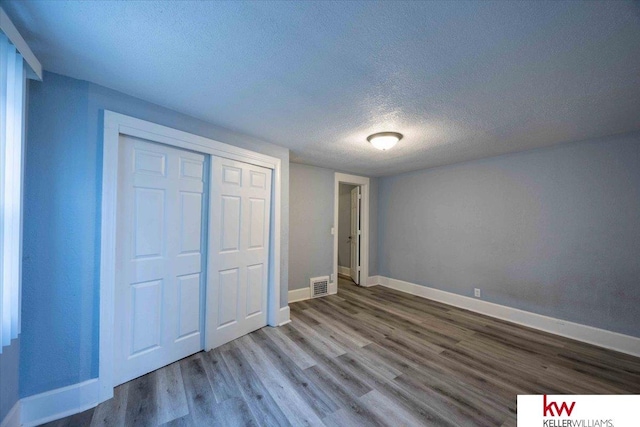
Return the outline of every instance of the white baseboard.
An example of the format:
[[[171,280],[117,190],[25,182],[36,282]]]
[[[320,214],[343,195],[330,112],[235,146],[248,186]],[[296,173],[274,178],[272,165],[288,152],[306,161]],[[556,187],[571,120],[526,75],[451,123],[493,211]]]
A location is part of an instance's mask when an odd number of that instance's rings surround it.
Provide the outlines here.
[[[291,303],[306,300],[310,298],[310,288],[308,287],[307,287],[299,289],[291,290],[288,291],[288,302]]]
[[[338,266],[338,273],[347,276],[351,277],[351,271],[350,267],[340,266]]]
[[[337,282],[333,282],[335,283],[329,283],[328,294],[329,295],[337,294],[338,288]]]
[[[640,357],[640,338],[546,316],[448,292],[411,283],[381,276],[377,276],[381,285],[407,293],[447,304],[518,324],[605,348]]]
[[[288,305],[285,307],[280,308],[278,326],[282,326],[286,324],[291,322],[290,317],[290,309]]]
[[[2,422],[1,427],[32,427],[79,413],[94,407],[100,403],[100,384],[99,379],[92,379],[83,382],[21,399],[12,409]],[[290,310],[288,306],[280,308],[278,315],[278,327],[290,323]]]
[[[376,276],[378,275],[374,276],[369,276],[366,284],[362,284],[363,287],[369,287],[373,286],[380,285],[381,281],[381,276]]]
[[[0,423],[0,427],[20,427],[21,423],[20,421],[21,411],[21,402],[19,399],[10,410],[5,417]]]
[[[98,405],[99,401],[100,388],[98,379],[92,379],[80,383],[57,389],[29,397],[21,399],[21,425],[27,427],[39,425],[51,421],[82,412]]]

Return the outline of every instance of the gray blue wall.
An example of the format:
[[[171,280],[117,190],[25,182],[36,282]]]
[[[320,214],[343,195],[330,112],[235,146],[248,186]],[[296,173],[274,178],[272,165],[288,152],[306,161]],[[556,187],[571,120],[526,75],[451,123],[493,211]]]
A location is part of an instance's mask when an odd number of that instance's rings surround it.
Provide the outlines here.
[[[19,399],[19,365],[20,343],[20,337],[10,342],[10,345],[2,348],[2,354],[0,354],[0,424],[8,413]]]
[[[277,157],[282,158],[282,217],[281,304],[286,306],[288,275],[289,154],[287,149],[222,129],[196,119],[96,85],[46,72],[43,82],[30,82],[29,107],[29,129],[27,134],[23,266],[23,294],[21,347],[20,395],[24,397],[87,380],[98,375],[100,204],[102,156],[102,110],[107,109]]]
[[[381,275],[472,297],[473,287],[481,288],[484,300],[540,314],[640,337],[640,134],[636,133],[558,146],[442,167],[380,179],[378,219],[378,262]]]
[[[338,266],[349,267],[351,266],[351,246],[349,238],[351,230],[351,191],[355,186],[344,184],[339,184],[339,210],[338,233]]]
[[[335,171],[318,167],[292,163],[290,169],[290,230],[289,290],[300,289],[309,286],[309,278],[332,274],[333,266],[333,237],[330,232],[333,226]],[[378,180],[373,177],[370,181],[370,236],[369,248],[370,254],[369,275],[376,275],[378,270],[377,263],[377,220]]]
[[[290,241],[289,290],[309,287],[309,278],[333,274],[333,237],[329,230],[333,227],[334,203],[334,171],[322,168],[291,163],[290,168]]]
[[[369,263],[369,275],[374,276],[379,274],[378,236],[379,228],[378,216],[379,208],[379,185],[380,181],[379,178],[370,178],[370,191],[369,234],[369,252],[370,256]]]

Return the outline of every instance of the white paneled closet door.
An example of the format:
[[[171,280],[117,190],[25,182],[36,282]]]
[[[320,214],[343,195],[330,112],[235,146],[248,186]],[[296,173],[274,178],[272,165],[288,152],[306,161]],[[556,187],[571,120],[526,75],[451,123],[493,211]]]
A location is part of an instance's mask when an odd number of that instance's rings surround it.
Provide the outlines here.
[[[114,363],[115,385],[120,384],[164,366],[201,350],[203,346],[201,332],[203,323],[201,315],[203,308],[201,301],[204,286],[203,255],[203,217],[205,210],[206,164],[204,155],[130,137],[121,136],[119,154],[117,228],[117,263],[115,297],[115,322]]]
[[[223,158],[213,157],[211,171],[211,187],[207,298],[207,349],[213,348],[267,325],[267,299],[272,170]]]

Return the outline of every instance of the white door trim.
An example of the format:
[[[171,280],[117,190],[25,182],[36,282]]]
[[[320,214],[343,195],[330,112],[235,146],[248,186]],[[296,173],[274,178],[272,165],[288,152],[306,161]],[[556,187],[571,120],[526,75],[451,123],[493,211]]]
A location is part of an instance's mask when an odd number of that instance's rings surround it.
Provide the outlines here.
[[[362,240],[361,201],[362,188],[360,186],[352,187],[350,194],[350,205],[349,209],[350,215],[350,267],[349,275],[356,284],[361,284],[360,276],[361,270],[361,261],[360,252],[362,244]]]
[[[255,152],[132,117],[104,110],[102,190],[101,219],[100,283],[99,372],[98,380],[100,387],[99,403],[113,397],[113,365],[114,319],[115,304],[114,299],[116,255],[116,226],[119,136],[123,134],[198,152],[245,162],[272,169],[274,186],[272,193],[269,271],[267,323],[271,326],[276,326],[282,322],[280,318],[280,274],[281,244],[280,240],[281,220],[281,160],[277,158]]]
[[[338,248],[339,204],[339,187],[340,183],[353,185],[357,185],[361,187],[361,240],[360,251],[361,265],[360,282],[365,285],[368,281],[369,271],[369,214],[370,178],[366,177],[341,173],[336,172],[334,180],[334,219],[333,258],[333,276],[335,285],[337,286],[338,280]]]

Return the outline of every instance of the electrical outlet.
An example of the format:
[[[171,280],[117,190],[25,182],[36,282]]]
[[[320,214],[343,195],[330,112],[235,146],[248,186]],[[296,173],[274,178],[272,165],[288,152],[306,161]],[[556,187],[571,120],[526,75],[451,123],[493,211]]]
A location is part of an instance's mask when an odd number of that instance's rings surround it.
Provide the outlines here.
[[[481,290],[478,288],[474,288],[474,296],[477,298],[481,298]]]

